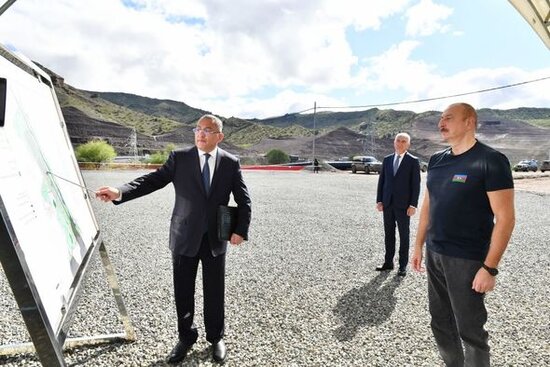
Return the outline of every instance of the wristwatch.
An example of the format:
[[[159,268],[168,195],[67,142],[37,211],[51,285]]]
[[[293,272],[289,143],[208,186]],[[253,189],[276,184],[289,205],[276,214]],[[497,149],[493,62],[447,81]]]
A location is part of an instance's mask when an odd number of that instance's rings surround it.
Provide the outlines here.
[[[482,266],[490,275],[494,276],[498,275],[499,272],[497,268],[493,268],[489,267],[483,263],[482,262]]]

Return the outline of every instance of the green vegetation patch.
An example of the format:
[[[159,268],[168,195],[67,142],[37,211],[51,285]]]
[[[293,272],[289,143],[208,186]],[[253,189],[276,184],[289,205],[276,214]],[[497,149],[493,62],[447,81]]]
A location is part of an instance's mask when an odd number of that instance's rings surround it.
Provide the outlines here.
[[[225,137],[227,141],[235,145],[242,147],[249,147],[260,142],[263,138],[280,139],[287,139],[295,137],[313,136],[313,131],[298,125],[294,125],[284,128],[258,124],[252,124]]]
[[[531,124],[531,125],[543,128],[550,128],[550,118],[546,119],[537,119],[525,120],[525,122]]]
[[[269,164],[280,164],[287,163],[291,160],[290,159],[289,155],[283,151],[279,149],[271,149],[266,155],[267,160]]]
[[[176,147],[175,145],[171,143],[167,145],[163,151],[160,151],[153,154],[146,160],[146,163],[157,164],[164,164],[168,158],[170,154]]]
[[[117,155],[113,147],[106,142],[102,140],[94,140],[87,143],[81,145],[76,148],[75,153],[78,162],[92,162],[96,163],[109,162]]]

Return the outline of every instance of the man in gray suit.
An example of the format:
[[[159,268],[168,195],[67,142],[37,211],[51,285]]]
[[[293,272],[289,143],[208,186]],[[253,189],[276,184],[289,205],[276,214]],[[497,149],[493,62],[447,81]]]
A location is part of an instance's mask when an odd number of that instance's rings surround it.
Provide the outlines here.
[[[195,282],[199,260],[202,264],[204,301],[204,320],[207,340],[212,344],[212,351],[214,360],[221,363],[226,359],[226,348],[223,340],[224,330],[225,258],[228,241],[220,241],[217,236],[217,210],[220,205],[227,205],[231,194],[238,206],[237,225],[230,239],[231,244],[238,245],[246,240],[251,218],[251,200],[241,172],[239,161],[236,157],[218,147],[224,136],[222,132],[223,125],[220,119],[212,115],[204,115],[198,120],[197,125],[193,130],[195,134],[195,147],[173,151],[164,165],[155,171],[117,188],[111,187],[101,187],[95,195],[103,201],[118,204],[143,196],[162,188],[171,182],[174,186],[176,197],[170,225],[169,247],[172,252],[174,291],[177,312],[179,341],[167,358],[167,363],[177,363],[184,359],[198,337],[197,329],[193,322]]]
[[[377,209],[383,212],[383,216],[385,236],[385,258],[382,266],[376,268],[377,272],[394,269],[393,260],[395,253],[396,238],[395,233],[397,223],[400,241],[399,256],[399,265],[398,276],[406,276],[406,267],[408,262],[410,226],[410,217],[414,215],[417,207],[420,190],[420,171],[419,160],[407,151],[410,146],[410,136],[406,133],[398,133],[394,140],[395,153],[384,157],[382,169],[379,176],[377,191]]]

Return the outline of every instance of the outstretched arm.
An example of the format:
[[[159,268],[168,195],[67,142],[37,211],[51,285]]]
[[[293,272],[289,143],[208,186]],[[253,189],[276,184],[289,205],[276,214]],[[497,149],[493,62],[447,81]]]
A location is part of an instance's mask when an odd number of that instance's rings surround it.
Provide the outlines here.
[[[152,172],[137,178],[131,182],[125,184],[118,188],[106,186],[100,187],[96,192],[95,197],[105,202],[114,201],[114,204],[119,204],[148,194],[162,188],[172,181],[174,175],[176,163],[175,164],[176,156],[175,152],[172,152],[163,166]]]

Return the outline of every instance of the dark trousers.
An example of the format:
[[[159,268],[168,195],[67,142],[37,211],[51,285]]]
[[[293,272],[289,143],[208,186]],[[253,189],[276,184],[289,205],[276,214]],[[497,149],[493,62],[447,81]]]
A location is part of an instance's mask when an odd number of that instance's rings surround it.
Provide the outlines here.
[[[194,322],[194,299],[196,278],[199,261],[202,265],[202,269],[204,304],[204,321],[207,341],[214,343],[224,337],[224,302],[225,280],[225,254],[213,257],[210,248],[206,234],[204,235],[198,255],[194,257],[188,257],[180,255],[173,255],[173,273],[174,291],[178,323],[178,334],[181,341],[188,344],[193,344],[197,340],[198,332]]]
[[[428,285],[429,308],[432,319],[431,326],[440,354],[447,367],[484,367],[490,365],[490,358],[488,340],[488,333],[484,328],[487,318],[487,313],[484,303],[484,295],[471,289],[473,280],[481,265],[480,261],[456,258],[443,255],[427,250],[426,255],[426,262]]]
[[[383,214],[385,238],[385,256],[384,265],[393,266],[393,259],[395,255],[396,239],[396,223],[399,233],[400,242],[399,255],[399,269],[405,269],[408,263],[409,253],[410,218],[407,214],[405,209],[391,207],[384,207]]]

